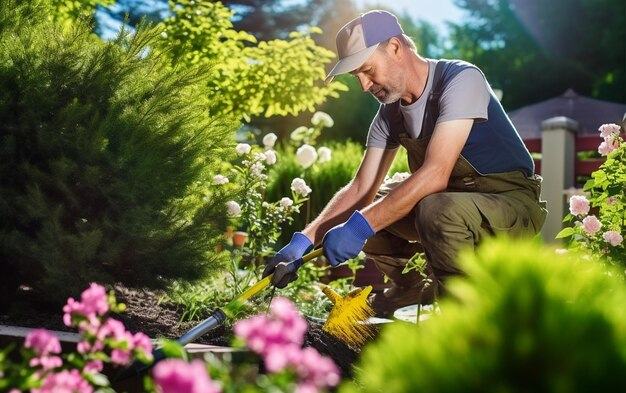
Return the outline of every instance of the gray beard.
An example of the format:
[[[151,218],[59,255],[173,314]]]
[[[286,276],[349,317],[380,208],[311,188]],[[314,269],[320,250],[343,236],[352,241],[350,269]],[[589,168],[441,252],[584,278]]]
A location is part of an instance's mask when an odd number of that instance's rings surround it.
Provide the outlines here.
[[[377,97],[377,96],[371,93],[370,93],[379,103],[384,104],[390,104],[397,101],[401,98],[401,94],[399,93],[389,93],[385,91],[386,94],[381,97]]]

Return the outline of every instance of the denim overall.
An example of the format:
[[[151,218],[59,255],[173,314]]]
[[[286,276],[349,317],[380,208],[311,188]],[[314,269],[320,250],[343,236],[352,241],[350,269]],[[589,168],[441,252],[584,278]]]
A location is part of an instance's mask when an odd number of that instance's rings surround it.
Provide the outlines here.
[[[364,250],[368,258],[374,261],[379,270],[389,278],[392,286],[384,296],[402,296],[402,292],[411,291],[403,296],[411,297],[409,304],[432,302],[434,296],[443,289],[442,284],[448,276],[462,274],[455,262],[458,252],[462,249],[472,249],[486,237],[505,234],[512,237],[525,236],[532,237],[540,231],[547,213],[544,202],[540,201],[541,176],[528,177],[520,171],[481,175],[461,154],[455,164],[445,191],[429,195],[417,203],[411,213],[379,232],[366,243]],[[400,144],[407,149],[410,172],[418,170],[423,163],[430,136],[413,140],[408,134],[400,134]],[[427,265],[424,274],[412,270],[403,274],[407,261],[418,252],[425,253]],[[383,197],[400,183],[396,182],[385,182],[380,189],[377,197]],[[425,278],[429,279],[430,283],[424,290]]]

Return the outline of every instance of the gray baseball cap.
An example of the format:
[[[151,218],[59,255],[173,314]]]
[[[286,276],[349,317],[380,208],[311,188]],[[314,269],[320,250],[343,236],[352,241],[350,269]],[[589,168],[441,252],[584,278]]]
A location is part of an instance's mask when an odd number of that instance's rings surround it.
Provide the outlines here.
[[[386,11],[380,10],[374,10],[360,15],[343,26],[337,34],[336,39],[336,43],[339,60],[332,70],[328,74],[325,81],[328,83],[337,75],[352,71],[360,67],[374,52],[380,43],[386,41],[392,37],[402,35],[403,31],[396,17],[392,14]]]

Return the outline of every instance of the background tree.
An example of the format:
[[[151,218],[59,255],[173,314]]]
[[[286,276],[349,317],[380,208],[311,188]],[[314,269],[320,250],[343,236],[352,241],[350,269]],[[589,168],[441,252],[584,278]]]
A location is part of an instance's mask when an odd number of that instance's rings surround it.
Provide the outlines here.
[[[504,90],[503,105],[511,109],[561,94],[568,88],[574,88],[577,92],[598,98],[620,102],[626,102],[626,51],[623,46],[626,41],[626,4],[620,0],[556,0],[548,2],[536,0],[525,1],[493,0],[456,0],[456,5],[468,11],[469,16],[464,24],[452,24],[452,55],[474,63],[481,67],[493,85]]]
[[[235,30],[239,31],[243,30],[253,35],[260,41],[266,41],[274,39],[288,39],[291,32],[300,30],[303,26],[318,25],[321,14],[329,7],[334,7],[334,2],[330,0],[306,0],[295,2],[286,2],[282,0],[224,0],[219,2],[233,12],[232,24]],[[130,27],[138,25],[145,16],[149,21],[158,22],[163,20],[171,14],[171,6],[168,0],[104,0],[114,4],[99,8],[98,12],[101,17],[105,16],[119,24],[126,21]],[[210,2],[217,3],[217,0],[206,0],[205,3]]]
[[[52,8],[53,12],[51,14],[54,18],[65,24],[69,24],[79,19],[90,19],[93,15],[97,6],[107,6],[113,4],[116,0],[52,0]],[[7,3],[2,6],[8,6],[8,3]]]

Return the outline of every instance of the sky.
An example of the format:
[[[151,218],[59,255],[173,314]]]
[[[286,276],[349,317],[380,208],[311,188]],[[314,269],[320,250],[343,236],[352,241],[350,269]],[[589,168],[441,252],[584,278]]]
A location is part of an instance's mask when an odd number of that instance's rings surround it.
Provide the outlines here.
[[[453,0],[353,0],[356,5],[360,7],[383,5],[388,9],[395,11],[399,13],[406,11],[415,19],[425,20],[435,26],[444,37],[448,32],[445,22],[450,21],[458,23],[461,22],[464,16],[464,11],[454,5]],[[103,29],[102,37],[106,39],[114,38],[119,28],[119,22],[106,17],[103,13],[97,12],[97,18]],[[148,0],[143,2],[149,3]]]
[[[453,0],[353,0],[359,6],[369,6],[384,5],[387,9],[391,9],[395,11],[401,12],[406,10],[414,19],[419,19],[427,21],[437,27],[441,33],[447,33],[445,22],[450,21],[458,23],[461,22],[464,16],[464,11],[454,5]]]

